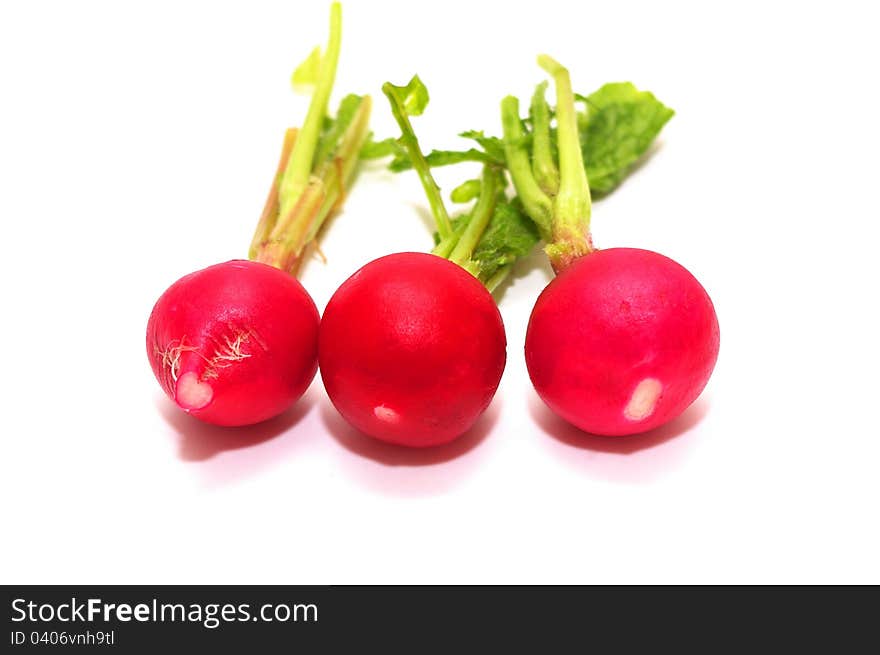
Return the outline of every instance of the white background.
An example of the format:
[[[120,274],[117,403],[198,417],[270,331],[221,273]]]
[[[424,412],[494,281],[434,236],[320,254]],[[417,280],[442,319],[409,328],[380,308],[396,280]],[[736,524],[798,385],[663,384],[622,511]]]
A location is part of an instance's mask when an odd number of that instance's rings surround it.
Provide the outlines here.
[[[236,432],[206,427],[179,413],[162,394],[149,369],[143,344],[146,320],[155,298],[180,275],[245,253],[273,171],[284,127],[301,123],[308,100],[291,92],[286,81],[295,64],[327,35],[327,6],[290,0],[276,3],[4,2],[0,11],[0,223],[2,246],[2,460],[0,464],[0,580],[5,583],[880,582],[878,356],[878,47],[869,3],[638,3],[634,2],[424,3],[347,2],[336,98],[349,91],[373,93],[377,136],[397,134],[379,85],[420,73],[433,98],[416,127],[426,148],[460,146],[455,133],[470,127],[500,133],[498,102],[508,92],[527,98],[542,75],[533,58],[545,50],[572,68],[575,89],[587,93],[606,81],[631,80],[677,110],[656,151],[615,194],[593,209],[594,236],[599,247],[626,245],[656,249],[682,262],[703,282],[715,301],[722,331],[721,357],[705,394],[680,420],[650,435],[614,440],[584,436],[550,416],[530,388],[522,355],[526,317],[551,273],[539,255],[522,265],[500,301],[509,341],[507,369],[495,401],[472,435],[441,451],[410,452],[374,443],[352,432],[331,409],[318,379],[292,412],[268,424]],[[392,251],[430,249],[426,203],[413,173],[393,178],[378,165],[367,167],[321,243],[329,261],[310,263],[302,279],[322,310],[335,288],[363,263]],[[437,174],[447,190],[474,171],[458,169]]]

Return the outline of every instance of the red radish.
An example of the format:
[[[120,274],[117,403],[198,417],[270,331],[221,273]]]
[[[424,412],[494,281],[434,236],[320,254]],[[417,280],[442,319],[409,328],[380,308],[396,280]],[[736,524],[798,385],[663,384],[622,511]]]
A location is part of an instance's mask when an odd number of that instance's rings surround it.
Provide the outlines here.
[[[317,367],[318,309],[294,276],[327,216],[342,202],[343,191],[352,179],[360,151],[368,135],[369,96],[346,95],[334,120],[326,115],[340,50],[341,10],[338,3],[331,4],[330,36],[326,51],[316,50],[294,75],[294,80],[314,82],[315,90],[302,129],[287,129],[278,169],[251,244],[250,261],[237,260],[213,266],[181,278],[160,297],[151,314],[147,329],[147,349],[152,368],[163,389],[183,410],[206,422],[227,426],[249,425],[279,415],[300,397],[314,377]]]
[[[346,420],[363,432],[383,441],[415,447],[431,446],[449,442],[469,429],[493,399],[506,363],[506,338],[500,314],[489,291],[472,275],[458,265],[440,257],[422,253],[402,253],[385,256],[366,265],[340,286],[329,302],[321,322],[319,352],[321,376],[330,399]]]
[[[681,414],[699,395],[711,375],[719,350],[719,328],[712,302],[700,283],[683,267],[663,255],[641,249],[615,248],[598,251],[575,261],[549,284],[536,303],[529,322],[525,347],[526,364],[536,391],[553,411],[582,430],[599,435],[625,435],[650,430]]]
[[[302,395],[315,375],[319,315],[314,303],[300,283],[288,273],[262,263],[235,260],[212,266],[181,278],[160,297],[149,319],[147,330],[147,350],[154,373],[165,391],[184,410],[205,422],[226,426],[247,425],[265,420],[281,413]]]
[[[540,56],[538,61],[554,78],[557,91],[556,113],[559,162],[558,188],[540,188],[528,163],[515,97],[502,102],[506,156],[517,190],[534,221],[544,227],[548,244],[546,251],[557,275],[537,300],[528,325],[525,347],[526,364],[537,393],[555,413],[584,431],[607,436],[629,435],[652,429],[680,415],[700,394],[712,373],[719,351],[719,326],[709,295],[691,273],[671,259],[651,251],[627,248],[595,250],[589,234],[591,198],[581,151],[569,72],[548,56]],[[549,121],[545,121],[533,142],[550,140]],[[549,159],[548,147],[541,165],[555,173],[555,162]]]
[[[437,244],[433,253],[395,253],[368,263],[340,286],[327,305],[320,325],[319,360],[324,386],[334,406],[348,422],[366,434],[380,440],[410,447],[428,447],[447,443],[466,432],[491,403],[506,364],[506,336],[499,312],[488,288],[502,276],[484,269],[472,258],[493,217],[502,190],[498,168],[486,165],[479,185],[479,198],[470,212],[452,222],[408,118],[422,111],[429,95],[416,75],[404,88],[387,83],[382,87],[403,135],[396,142],[405,152],[422,181],[437,228]]]

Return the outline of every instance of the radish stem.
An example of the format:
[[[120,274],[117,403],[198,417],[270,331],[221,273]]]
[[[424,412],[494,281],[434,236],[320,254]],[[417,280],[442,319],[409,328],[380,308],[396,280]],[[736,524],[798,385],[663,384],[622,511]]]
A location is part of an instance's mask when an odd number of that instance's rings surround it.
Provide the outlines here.
[[[484,284],[491,293],[506,279],[511,272],[513,265],[509,264],[499,268]]]
[[[389,100],[392,113],[401,130],[400,142],[407,151],[414,168],[418,174],[427,197],[434,217],[438,233],[442,240],[453,236],[453,227],[447,211],[443,202],[440,190],[430,171],[430,167],[420,147],[410,122],[402,100],[398,94],[394,85],[387,82],[382,87],[383,92]]]
[[[359,153],[369,134],[368,124],[371,108],[370,96],[348,96],[342,101],[332,131],[322,134],[341,44],[341,15],[339,2],[331,6],[331,27],[327,50],[321,62],[319,77],[303,127],[287,131],[278,170],[253,238],[249,252],[250,259],[274,266],[293,274],[298,271],[307,247],[317,236],[326,219],[343,201],[359,160]]]
[[[249,253],[249,259],[256,259],[260,247],[268,238],[276,222],[279,211],[279,182],[285,168],[298,133],[298,128],[288,128],[286,131],[276,173],[250,246]]]
[[[324,181],[326,198],[319,211],[319,218],[309,236],[309,240],[315,238],[326,217],[344,201],[346,190],[350,188],[359,158],[359,153],[367,139],[369,132],[369,120],[372,102],[370,96],[363,96],[357,111],[349,126],[343,134],[338,145],[331,158],[326,159],[316,170],[315,175]]]
[[[546,81],[538,85],[533,96],[530,109],[533,133],[532,158],[532,167],[536,181],[543,191],[552,196],[559,191],[559,172],[551,149],[550,111],[545,95],[547,87]]]
[[[589,236],[591,201],[589,186],[580,145],[573,93],[568,70],[548,55],[539,55],[538,62],[554,79],[557,97],[556,111],[560,177],[559,190],[553,202],[552,241],[545,249],[556,272],[567,267],[574,259],[592,252]]]
[[[467,268],[472,255],[492,217],[499,188],[497,171],[489,166],[484,166],[482,175],[480,195],[473,210],[472,215],[458,241],[448,258],[452,261]]]
[[[307,186],[314,162],[314,156],[324,119],[327,113],[329,98],[333,86],[341,45],[341,6],[337,1],[331,5],[330,22],[330,34],[326,51],[321,62],[320,73],[305,121],[291,153],[290,159],[282,177],[279,194],[280,198],[280,213],[283,217],[289,212]]]
[[[502,100],[501,108],[505,156],[509,172],[518,195],[526,211],[534,221],[543,239],[549,240],[551,232],[553,209],[553,201],[540,187],[534,176],[525,142],[525,134],[519,114],[519,100],[513,96],[507,96]]]

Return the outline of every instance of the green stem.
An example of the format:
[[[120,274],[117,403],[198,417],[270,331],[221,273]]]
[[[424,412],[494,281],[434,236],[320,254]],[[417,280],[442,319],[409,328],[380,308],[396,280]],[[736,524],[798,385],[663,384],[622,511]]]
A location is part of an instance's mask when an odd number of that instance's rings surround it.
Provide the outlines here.
[[[447,211],[443,202],[440,190],[431,173],[429,165],[420,147],[416,136],[395,86],[387,81],[381,88],[389,101],[392,113],[401,131],[400,142],[407,151],[411,162],[419,177],[429,202],[439,236],[443,240],[453,236],[453,227]]]
[[[559,172],[553,154],[551,145],[550,112],[545,95],[547,84],[546,80],[537,86],[531,102],[530,113],[532,120],[533,135],[532,152],[532,164],[534,175],[539,186],[551,197],[559,191]]]
[[[461,234],[454,232],[446,238],[442,238],[438,244],[432,249],[431,253],[447,260],[455,247]],[[459,218],[459,220],[468,220],[466,216]]]
[[[557,96],[556,114],[560,177],[559,191],[554,200],[552,227],[552,242],[545,248],[557,273],[568,265],[575,259],[593,251],[589,236],[591,204],[590,192],[579,141],[573,91],[568,70],[549,56],[540,55],[537,62],[554,78]]]
[[[372,104],[371,96],[363,96],[356,112],[350,123],[343,133],[335,150],[316,170],[316,175],[324,181],[326,190],[325,200],[320,209],[318,219],[313,224],[308,236],[309,241],[315,238],[327,217],[334,209],[341,205],[352,182],[359,160],[359,154],[369,135],[369,120]]]
[[[297,128],[287,128],[285,135],[277,169],[262,213],[254,233],[248,255],[250,259],[256,259],[260,248],[266,242],[275,226],[279,213],[279,184],[289,157],[298,132]]]
[[[470,179],[461,184],[450,192],[450,199],[455,203],[466,203],[478,197],[481,191],[481,181],[478,179]]]
[[[314,156],[328,104],[335,77],[341,45],[341,5],[335,1],[330,7],[330,33],[327,48],[322,59],[320,73],[304,124],[298,135],[279,187],[280,215],[284,216],[291,211],[308,184],[314,162]]]
[[[325,189],[323,181],[313,177],[299,197],[296,204],[286,216],[279,216],[278,222],[269,237],[257,250],[255,260],[275,267],[295,275],[300,265],[299,257],[308,242],[307,238],[311,224],[316,218],[325,198]]]
[[[534,176],[525,142],[525,133],[519,114],[519,100],[513,96],[507,96],[502,100],[501,109],[505,155],[507,166],[518,195],[526,211],[535,223],[543,239],[549,240],[551,234],[553,211],[553,201],[539,186]]]
[[[470,219],[448,259],[464,267],[470,260],[492,217],[496,202],[498,189],[497,172],[489,166],[485,166],[482,174],[480,195],[475,206]]]
[[[494,291],[509,275],[511,273],[513,266],[511,263],[498,269],[485,283],[485,285],[490,293]]]
[[[295,274],[301,265],[304,250],[308,244],[314,240],[329,215],[341,204],[354,176],[359,159],[358,155],[369,134],[369,118],[371,110],[371,98],[364,95],[351,121],[341,136],[335,150],[315,171],[294,206],[284,215],[278,214],[271,232],[263,239],[259,227],[249,258]]]

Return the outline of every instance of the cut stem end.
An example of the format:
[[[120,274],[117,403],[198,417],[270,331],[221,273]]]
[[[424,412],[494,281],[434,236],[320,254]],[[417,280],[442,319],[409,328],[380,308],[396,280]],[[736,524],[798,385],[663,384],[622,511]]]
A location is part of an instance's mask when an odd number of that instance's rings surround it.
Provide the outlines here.
[[[175,401],[180,407],[186,411],[191,411],[201,409],[208,405],[213,400],[213,390],[210,384],[199,380],[198,374],[193,371],[182,374],[176,383],[175,392]]]

